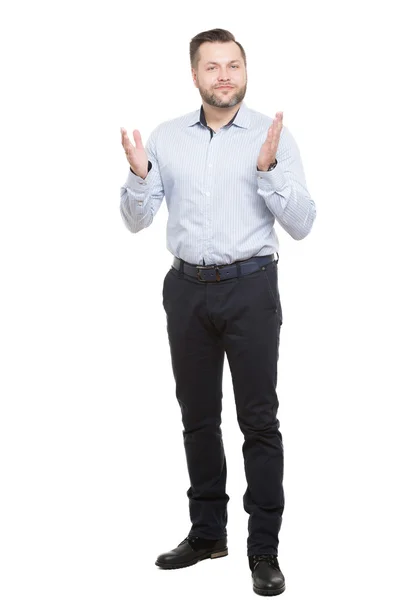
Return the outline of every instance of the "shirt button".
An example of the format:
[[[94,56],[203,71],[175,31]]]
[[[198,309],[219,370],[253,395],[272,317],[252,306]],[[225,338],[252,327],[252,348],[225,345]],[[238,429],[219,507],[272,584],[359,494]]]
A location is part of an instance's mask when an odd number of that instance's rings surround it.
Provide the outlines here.
[[[208,166],[211,168],[212,167],[212,163],[211,162]]]
[[[210,192],[206,192],[206,196],[209,197],[210,197]]]

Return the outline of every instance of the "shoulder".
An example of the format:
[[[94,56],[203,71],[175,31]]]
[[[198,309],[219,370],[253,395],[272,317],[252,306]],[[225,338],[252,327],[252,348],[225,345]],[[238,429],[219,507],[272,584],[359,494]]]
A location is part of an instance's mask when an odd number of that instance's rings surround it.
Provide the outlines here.
[[[149,138],[150,143],[161,144],[165,141],[169,144],[173,141],[175,136],[186,129],[197,121],[199,116],[199,109],[183,115],[165,120],[158,124],[151,132]]]
[[[244,108],[245,113],[253,126],[268,126],[273,122],[273,118],[266,114],[251,108],[246,105],[243,105],[243,110]]]
[[[179,130],[188,125],[197,121],[199,117],[199,109],[198,109],[183,115],[165,120],[158,125],[155,129],[159,132]]]
[[[266,134],[267,134],[269,128],[272,124],[275,116],[270,116],[266,114],[259,111],[253,109],[247,108],[249,116],[253,128],[258,129]],[[280,141],[285,143],[289,145],[289,146],[295,144],[295,141],[289,129],[283,124],[282,130],[280,136]]]

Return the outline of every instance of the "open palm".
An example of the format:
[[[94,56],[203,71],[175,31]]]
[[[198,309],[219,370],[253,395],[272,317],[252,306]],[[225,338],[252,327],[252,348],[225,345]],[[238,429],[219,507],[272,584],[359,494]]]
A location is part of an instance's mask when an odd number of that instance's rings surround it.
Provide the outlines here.
[[[121,143],[124,148],[126,156],[132,170],[136,174],[144,179],[147,175],[148,171],[148,159],[146,151],[143,145],[140,132],[137,130],[133,130],[133,137],[135,144],[134,146],[129,139],[127,132],[124,128],[121,128]]]
[[[258,170],[267,170],[270,165],[275,162],[276,154],[279,142],[281,131],[283,127],[282,121],[283,119],[283,112],[277,112],[276,117],[269,128],[266,140],[262,146],[260,152],[257,163]]]

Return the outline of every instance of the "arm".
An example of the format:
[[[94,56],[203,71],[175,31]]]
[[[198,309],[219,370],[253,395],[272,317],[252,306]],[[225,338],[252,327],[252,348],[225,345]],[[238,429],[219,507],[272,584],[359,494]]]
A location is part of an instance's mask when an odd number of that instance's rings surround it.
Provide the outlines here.
[[[315,204],[308,192],[302,163],[298,147],[292,135],[286,127],[282,129],[276,158],[279,164],[270,172],[256,170],[258,187],[257,193],[262,196],[268,208],[283,228],[296,240],[300,240],[306,237],[311,230],[316,214]]]
[[[134,173],[130,167],[126,182],[120,189],[120,212],[125,225],[133,233],[137,233],[141,230],[151,225],[154,217],[160,207],[164,197],[164,192],[157,159],[155,137],[156,139],[156,129],[151,134],[146,145],[146,151],[148,158],[148,174],[144,179]]]

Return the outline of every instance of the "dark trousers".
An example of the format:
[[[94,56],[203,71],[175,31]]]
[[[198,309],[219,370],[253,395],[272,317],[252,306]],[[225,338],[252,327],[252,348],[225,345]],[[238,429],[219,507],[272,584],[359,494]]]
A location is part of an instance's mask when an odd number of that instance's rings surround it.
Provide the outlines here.
[[[189,535],[218,540],[226,535],[228,497],[226,490],[227,467],[221,431],[222,381],[224,358],[226,352],[231,373],[239,427],[244,435],[243,452],[247,488],[243,497],[244,510],[249,514],[248,527],[247,554],[278,553],[278,538],[284,506],[283,477],[283,445],[277,417],[278,401],[276,391],[280,328],[282,323],[282,313],[278,287],[277,260],[256,272],[217,282],[202,282],[172,267],[165,276],[163,288],[163,304],[167,319],[167,328],[177,399],[181,408],[184,445],[190,482],[188,492],[190,517],[192,525]]]

